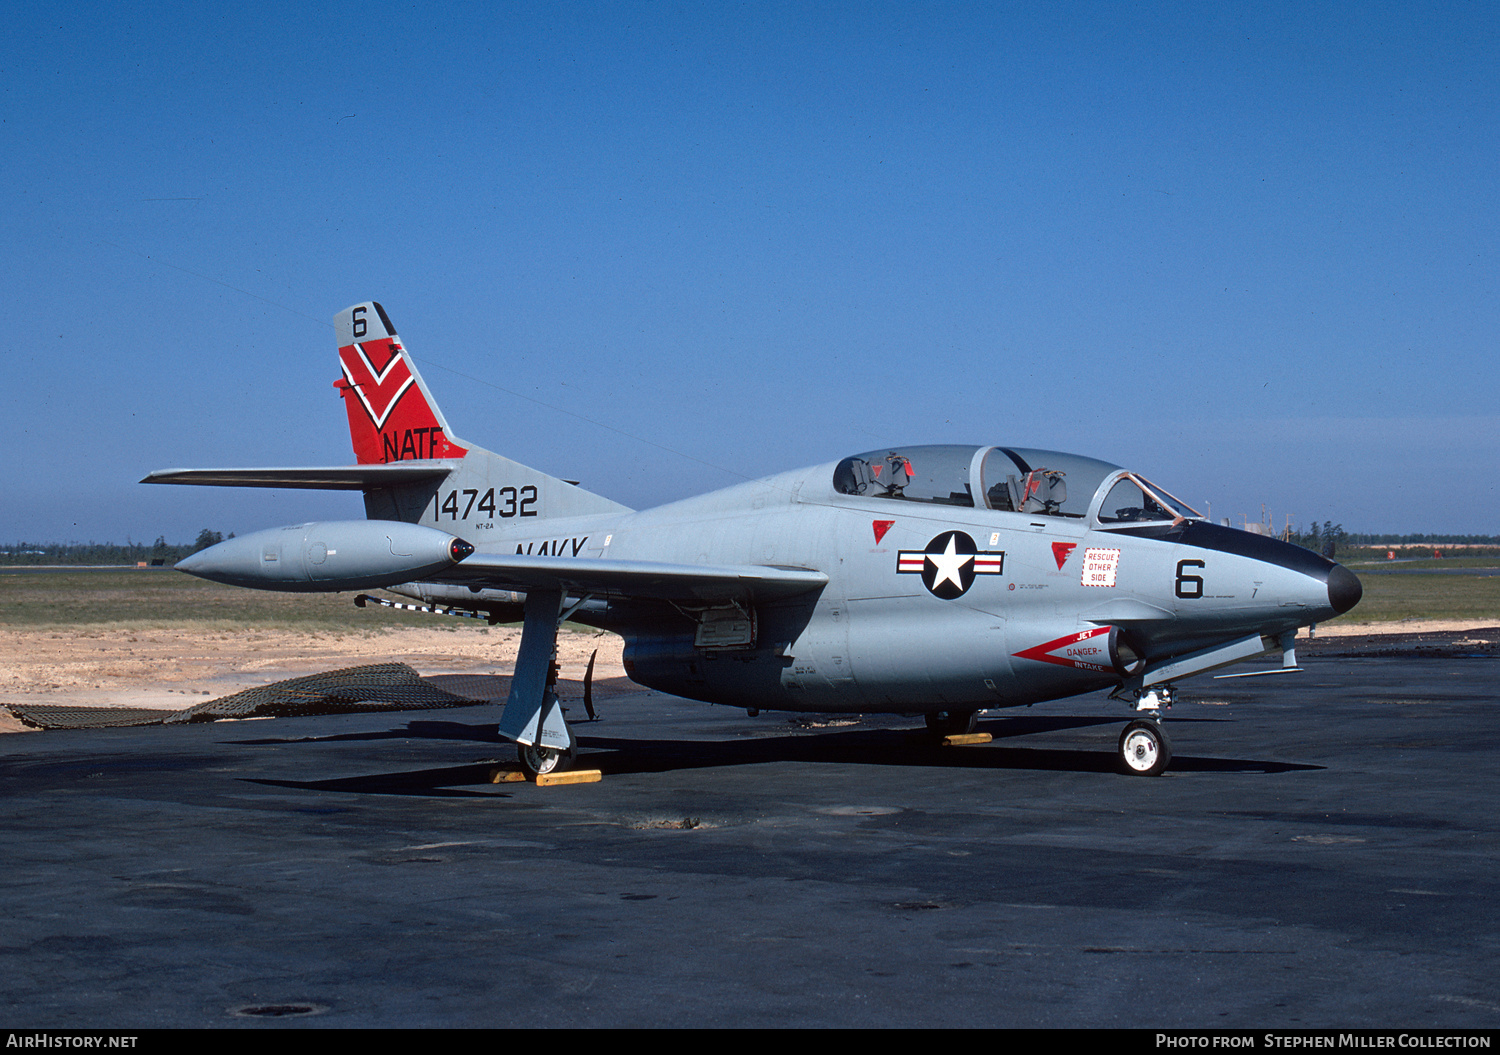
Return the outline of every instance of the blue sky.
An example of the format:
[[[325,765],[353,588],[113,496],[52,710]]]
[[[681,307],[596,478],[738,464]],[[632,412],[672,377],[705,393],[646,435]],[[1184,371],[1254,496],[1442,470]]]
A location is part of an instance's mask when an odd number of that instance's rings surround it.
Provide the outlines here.
[[[638,508],[889,443],[972,442],[1064,449],[1132,466],[1213,516],[1335,521],[1354,531],[1500,533],[1497,252],[1500,241],[1500,15],[1492,4],[1286,4],[612,4],[33,5],[10,12],[0,51],[0,118],[6,431],[0,539],[146,541],[362,514],[357,495],[138,486],[145,472],[168,467],[343,464],[353,460],[335,379],[332,314],[365,298],[384,303],[459,435]]]

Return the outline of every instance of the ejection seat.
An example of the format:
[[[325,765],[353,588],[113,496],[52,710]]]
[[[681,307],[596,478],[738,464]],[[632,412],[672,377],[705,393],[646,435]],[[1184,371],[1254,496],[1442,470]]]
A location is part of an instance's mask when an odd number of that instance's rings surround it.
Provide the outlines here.
[[[1038,469],[1026,474],[1019,482],[1015,476],[1009,476],[1007,481],[1015,508],[1025,513],[1057,515],[1068,498],[1067,488],[1063,478],[1065,474],[1059,471]]]

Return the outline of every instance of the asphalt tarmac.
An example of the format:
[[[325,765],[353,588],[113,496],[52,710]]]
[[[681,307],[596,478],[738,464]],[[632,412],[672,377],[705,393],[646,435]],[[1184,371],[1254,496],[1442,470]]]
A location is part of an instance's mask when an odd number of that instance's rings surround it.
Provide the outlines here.
[[[601,701],[601,721],[577,725],[585,765],[603,769],[601,783],[556,787],[488,783],[493,761],[513,756],[492,734],[498,707],[0,736],[0,870],[6,901],[0,921],[0,1024],[10,1029],[206,1026],[914,1026],[1490,1028],[1500,1025],[1500,799],[1495,662],[1458,645],[1444,653],[1312,655],[1301,674],[1222,681],[1191,679],[1168,722],[1175,759],[1157,780],[1116,774],[1113,748],[1129,712],[1097,696],[990,715],[991,745],[938,749],[914,734],[915,721],[882,717],[842,726],[765,711],[761,716],[629,690]]]

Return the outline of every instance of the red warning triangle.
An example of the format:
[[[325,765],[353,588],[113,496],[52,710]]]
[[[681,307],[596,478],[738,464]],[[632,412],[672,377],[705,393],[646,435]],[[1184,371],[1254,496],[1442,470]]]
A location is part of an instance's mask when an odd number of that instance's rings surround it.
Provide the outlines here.
[[[879,544],[885,535],[894,524],[895,520],[874,520],[872,524],[875,542]]]
[[[1076,547],[1075,543],[1054,542],[1050,543],[1059,570],[1063,567],[1066,561]]]

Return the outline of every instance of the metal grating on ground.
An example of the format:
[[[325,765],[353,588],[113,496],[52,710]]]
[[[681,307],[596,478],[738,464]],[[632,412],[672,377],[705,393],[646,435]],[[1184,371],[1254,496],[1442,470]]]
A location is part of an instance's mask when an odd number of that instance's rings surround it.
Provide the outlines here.
[[[124,727],[160,724],[168,717],[178,712],[167,710],[152,710],[124,707],[104,708],[61,705],[3,704],[21,722],[35,728],[47,729]]]
[[[229,718],[276,717],[389,710],[427,709],[472,706],[489,702],[441,689],[425,681],[414,669],[403,663],[386,663],[349,668],[296,678],[249,689],[178,711],[20,704],[4,704],[24,724],[44,729],[87,728],[206,722]]]
[[[481,702],[493,702],[504,703],[507,698],[511,679],[509,675],[457,673],[453,674],[431,675],[424,680],[430,685],[453,693],[461,697]]]

